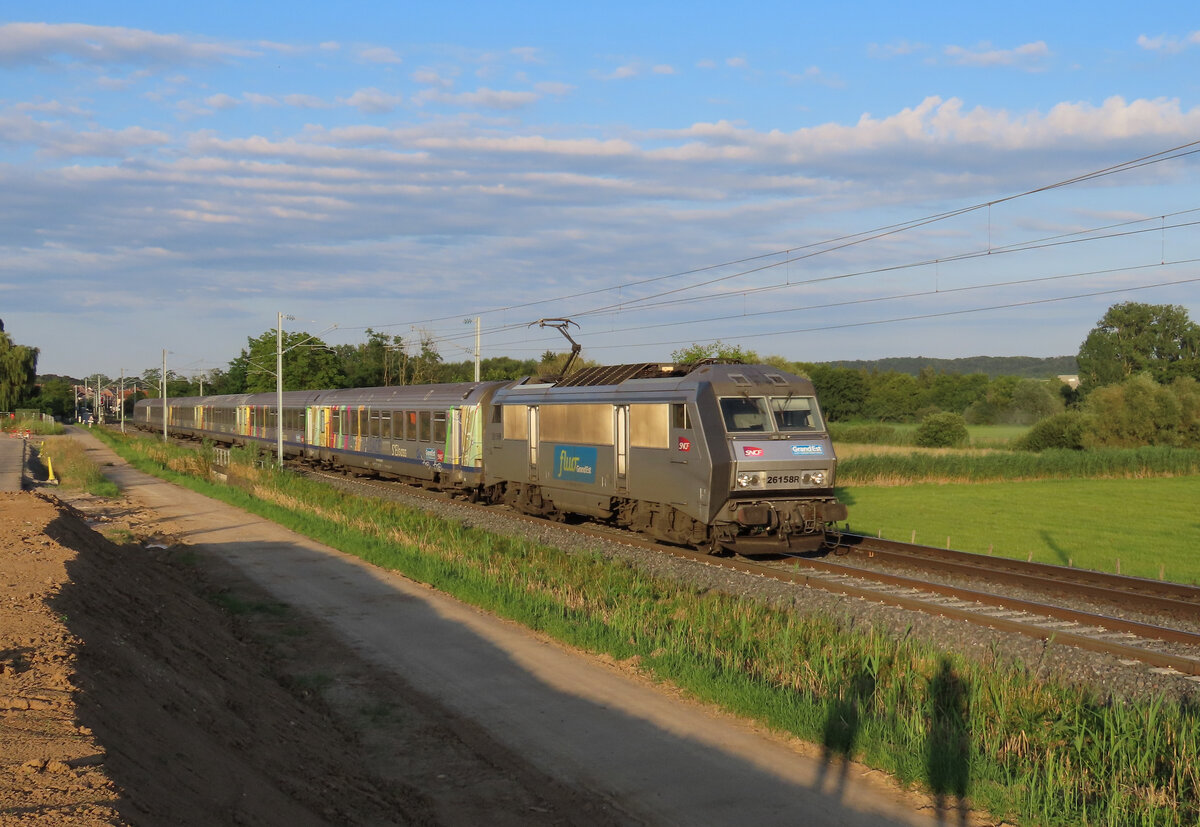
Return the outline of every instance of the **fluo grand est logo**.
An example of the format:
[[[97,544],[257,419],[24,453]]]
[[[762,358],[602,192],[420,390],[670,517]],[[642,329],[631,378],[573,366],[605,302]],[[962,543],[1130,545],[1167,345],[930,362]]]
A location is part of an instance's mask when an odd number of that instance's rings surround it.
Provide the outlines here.
[[[597,448],[588,446],[555,445],[553,450],[554,462],[553,475],[554,479],[593,483],[596,476]]]

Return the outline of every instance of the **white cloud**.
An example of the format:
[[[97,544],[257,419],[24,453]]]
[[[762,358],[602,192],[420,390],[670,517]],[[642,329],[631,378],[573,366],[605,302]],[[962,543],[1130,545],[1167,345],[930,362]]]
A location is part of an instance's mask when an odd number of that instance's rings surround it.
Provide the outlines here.
[[[129,127],[119,130],[103,130],[80,131],[72,129],[61,122],[43,122],[23,113],[9,115],[0,112],[0,144],[33,148],[40,156],[54,158],[87,157],[104,157],[123,158],[141,148],[163,146],[170,144],[170,137],[165,133],[140,127]]]
[[[441,73],[433,69],[423,68],[413,72],[411,78],[415,83],[447,89],[453,87],[455,81],[451,78],[443,77]]]
[[[128,88],[140,81],[152,76],[152,71],[145,69],[141,69],[130,73],[123,77],[115,77],[108,75],[102,75],[95,80],[96,85],[100,88],[109,91],[120,91]]]
[[[537,92],[547,95],[556,96],[564,96],[572,91],[576,88],[569,84],[558,82],[547,81],[538,83],[534,87]]]
[[[253,54],[249,50],[228,44],[190,39],[177,35],[167,35],[136,29],[82,24],[10,23],[0,26],[0,65],[12,65],[45,63],[63,55],[93,65],[128,64],[167,65],[214,62]]]
[[[656,74],[669,75],[674,75],[678,73],[674,66],[664,64],[659,64],[652,67],[652,72]]]
[[[456,106],[502,110],[512,110],[531,105],[541,99],[537,92],[494,90],[483,86],[472,92],[451,93],[428,89],[421,92],[414,96],[414,100],[420,103],[442,103]]]
[[[284,103],[290,106],[307,109],[317,109],[328,108],[330,105],[320,98],[312,95],[304,94],[289,94],[284,97]]]
[[[352,95],[342,101],[347,105],[355,108],[364,113],[376,114],[389,112],[400,106],[403,100],[402,96],[384,92],[377,88],[371,87],[358,90]]]
[[[540,55],[540,49],[533,47],[518,47],[510,50],[510,53],[518,57],[522,62],[526,63],[541,64],[545,62]]]
[[[810,66],[801,73],[782,73],[789,83],[796,84],[814,84],[834,88],[842,88],[846,84],[841,79],[825,72],[817,66]]]
[[[265,106],[276,107],[280,105],[280,101],[272,96],[257,93],[245,92],[242,96],[245,101],[256,106]]]
[[[993,49],[989,43],[982,43],[971,49],[952,45],[945,47],[944,54],[957,65],[974,66],[1017,66],[1030,70],[1040,68],[1041,61],[1052,55],[1044,40],[1025,44],[1009,50]]]
[[[726,65],[733,68],[746,68],[748,65],[748,61],[743,57],[730,57],[725,60]]]
[[[222,93],[206,97],[204,102],[208,106],[214,109],[221,110],[226,110],[235,108],[239,105],[239,101],[227,94]]]
[[[1151,51],[1159,51],[1170,54],[1180,52],[1194,45],[1200,44],[1200,29],[1182,38],[1164,35],[1152,38],[1145,35],[1139,35],[1136,42],[1141,48]]]
[[[639,67],[635,64],[627,64],[616,68],[610,73],[601,77],[606,80],[621,80],[637,76],[639,73]]]
[[[392,49],[387,47],[373,46],[363,46],[356,49],[355,55],[359,60],[370,63],[389,64],[399,64],[403,62],[402,58]]]
[[[889,44],[879,44],[873,43],[868,46],[868,55],[873,58],[880,59],[887,59],[905,56],[922,51],[927,47],[923,43],[902,40]]]
[[[873,226],[875,205],[896,205],[901,215],[926,214],[926,205],[1003,194],[1125,158],[1140,156],[1200,132],[1200,107],[1185,110],[1177,99],[1068,101],[1046,111],[970,107],[957,98],[930,97],[910,107],[783,132],[724,120],[640,133],[594,125],[537,129],[513,117],[470,112],[424,113],[400,127],[380,126],[377,119],[336,112],[338,129],[317,121],[288,134],[282,118],[268,135],[235,138],[214,130],[175,136],[130,131],[76,132],[63,123],[37,120],[37,110],[0,110],[0,142],[32,154],[116,148],[111,162],[0,166],[0,185],[11,197],[0,200],[0,282],[23,270],[51,289],[71,279],[77,293],[118,274],[131,294],[175,312],[180,291],[232,292],[251,282],[269,298],[290,283],[312,284],[313,303],[330,302],[329,273],[365,296],[360,308],[338,293],[339,321],[362,324],[420,317],[430,305],[400,303],[394,272],[405,272],[404,289],[426,282],[442,303],[469,290],[474,307],[503,304],[546,287],[527,276],[550,271],[563,282],[614,284],[633,273],[654,274],[798,243],[815,234]],[[207,342],[218,362],[232,355],[266,315],[255,304],[223,333],[200,338],[185,312],[169,336]],[[1099,187],[1079,196],[1098,210],[1128,199],[1103,200]],[[480,107],[503,90],[477,89],[461,104]],[[516,95],[553,95],[547,87]],[[458,97],[433,88],[448,104]]]
[[[12,110],[16,112],[41,112],[51,114],[57,114],[78,117],[88,114],[79,107],[65,104],[57,100],[51,101],[23,102],[13,105]]]

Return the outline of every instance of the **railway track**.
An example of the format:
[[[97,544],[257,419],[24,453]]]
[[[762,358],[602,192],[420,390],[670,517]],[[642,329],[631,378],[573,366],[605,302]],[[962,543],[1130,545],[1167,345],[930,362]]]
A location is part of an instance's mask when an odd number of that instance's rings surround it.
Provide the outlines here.
[[[632,533],[593,524],[572,525],[548,521],[506,509],[454,500],[456,507],[495,514],[499,510],[509,519],[536,525],[552,525],[564,531],[649,550],[698,563],[919,612],[943,616],[967,623],[1114,656],[1126,665],[1143,664],[1162,673],[1179,673],[1200,682],[1200,633],[1169,624],[1134,620],[1042,601],[848,564],[835,555],[820,557],[801,555],[760,562],[710,555],[700,551],[657,543]],[[856,555],[930,573],[948,573],[969,579],[973,583],[999,581],[1015,589],[1058,597],[1069,596],[1128,607],[1135,599],[1140,610],[1156,618],[1179,617],[1181,612],[1200,615],[1200,588],[943,550],[852,536],[843,548],[847,557]],[[448,496],[407,485],[310,470],[305,471],[318,478],[385,495],[404,494],[447,501]]]
[[[1175,616],[1184,619],[1200,617],[1200,587],[1102,572],[953,550],[855,535],[843,535],[839,551],[896,567],[911,567],[927,572],[966,576],[976,579],[986,578],[989,582],[1057,596],[1063,595],[1139,611],[1146,614]]]

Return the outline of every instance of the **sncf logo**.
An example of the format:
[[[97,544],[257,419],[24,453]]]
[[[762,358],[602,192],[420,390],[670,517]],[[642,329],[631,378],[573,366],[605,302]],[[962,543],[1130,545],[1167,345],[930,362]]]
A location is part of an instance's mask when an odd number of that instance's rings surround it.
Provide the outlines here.
[[[684,437],[678,437],[678,450],[682,452],[689,452],[691,447],[691,441]]]
[[[745,446],[743,449],[744,455],[748,457],[760,457],[764,455],[764,449],[757,447]]]

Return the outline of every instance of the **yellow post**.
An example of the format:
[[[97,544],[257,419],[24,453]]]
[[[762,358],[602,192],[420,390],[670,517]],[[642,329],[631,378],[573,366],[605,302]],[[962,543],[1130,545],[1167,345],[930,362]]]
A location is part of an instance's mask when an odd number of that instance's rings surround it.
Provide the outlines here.
[[[46,461],[48,472],[48,483],[56,483],[58,482],[54,474],[52,463],[52,459],[47,456]]]

